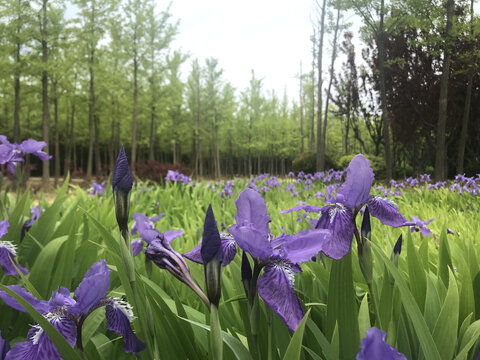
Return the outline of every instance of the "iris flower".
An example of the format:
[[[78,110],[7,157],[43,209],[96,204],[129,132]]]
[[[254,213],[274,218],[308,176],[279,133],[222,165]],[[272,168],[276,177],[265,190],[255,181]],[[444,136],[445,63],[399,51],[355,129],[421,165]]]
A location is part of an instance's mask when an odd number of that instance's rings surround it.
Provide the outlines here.
[[[77,334],[81,333],[81,327],[84,321],[95,309],[104,306],[106,311],[107,329],[115,332],[121,335],[125,342],[124,351],[136,354],[145,349],[144,343],[139,340],[133,332],[130,325],[134,318],[131,305],[119,298],[106,297],[110,282],[110,272],[104,259],[93,264],[75,291],[76,301],[71,296],[69,290],[63,287],[53,293],[48,301],[37,299],[19,285],[12,285],[8,287],[28,302],[38,311],[62,334],[72,347],[77,343]],[[52,342],[39,325],[33,325],[27,336],[27,342],[16,343],[7,355],[6,360],[14,359],[19,360],[46,360],[61,359],[60,355]],[[0,290],[0,298],[9,306],[19,311],[27,312],[22,306],[4,291]],[[78,348],[82,348],[82,344],[77,344]]]
[[[40,205],[38,205],[31,208],[31,216],[30,220],[26,221],[22,227],[21,231],[20,240],[23,240],[27,231],[33,226],[36,221],[40,216],[42,212],[39,206]]]
[[[393,360],[408,360],[405,356],[396,349],[391,347],[385,340],[386,336],[385,332],[375,327],[373,327],[366,331],[366,337],[361,340],[361,351],[356,355],[356,360],[384,360],[388,359]]]
[[[231,263],[234,258],[236,254],[236,243],[232,235],[231,235],[223,231],[220,235],[221,245],[223,253],[222,266],[226,266]],[[204,264],[201,254],[201,244],[200,244],[187,253],[182,254],[184,257],[192,261],[200,264]]]
[[[347,169],[346,181],[342,184],[337,193],[336,199],[331,198],[331,203],[323,207],[319,207],[310,205],[300,205],[288,210],[282,211],[282,213],[287,213],[293,211],[304,210],[308,212],[321,212],[321,215],[316,224],[315,228],[329,230],[333,233],[331,237],[320,238],[316,241],[322,242],[321,251],[326,255],[334,259],[339,259],[345,256],[350,250],[353,236],[356,229],[355,220],[357,213],[361,210],[363,206],[367,205],[371,215],[377,218],[385,225],[395,227],[408,226],[412,226],[417,223],[408,220],[398,211],[398,206],[391,200],[387,198],[375,195],[369,195],[374,178],[374,174],[370,166],[370,162],[362,154],[358,154],[351,161]]]
[[[235,203],[237,207],[236,222],[229,230],[239,247],[253,257],[257,265],[265,268],[263,274],[258,278],[257,287],[258,294],[268,305],[284,322],[290,330],[295,331],[304,315],[304,310],[294,290],[294,274],[302,272],[299,263],[311,260],[321,249],[322,243],[331,237],[331,231],[322,229],[300,231],[297,235],[282,234],[276,238],[270,233],[269,226],[270,219],[265,202],[261,195],[252,189],[245,189],[239,196]]]
[[[47,145],[44,141],[36,141],[32,139],[26,140],[19,144],[13,143],[13,144],[8,141],[6,136],[0,134],[0,140],[2,143],[0,146],[0,164],[6,164],[9,171],[13,174],[15,174],[15,169],[19,162],[24,162],[24,155],[27,153],[35,155],[43,161],[48,161],[53,157],[48,155],[41,150]]]
[[[14,259],[16,256],[16,246],[9,241],[0,241],[0,265],[4,273],[8,275],[17,275],[18,273],[14,266],[16,266],[25,276],[28,272],[28,270],[20,266]],[[8,219],[4,219],[6,220],[0,221],[0,238],[7,234],[9,225]],[[12,260],[15,265],[12,264]]]

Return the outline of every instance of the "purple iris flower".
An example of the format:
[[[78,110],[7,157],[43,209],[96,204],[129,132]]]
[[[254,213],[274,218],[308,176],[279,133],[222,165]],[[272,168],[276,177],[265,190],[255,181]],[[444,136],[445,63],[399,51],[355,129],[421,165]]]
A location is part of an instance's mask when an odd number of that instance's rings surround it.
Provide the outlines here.
[[[115,332],[121,335],[125,340],[124,351],[136,354],[145,349],[145,344],[139,340],[133,332],[130,325],[135,318],[130,305],[120,298],[114,298],[106,296],[110,283],[110,272],[104,259],[93,264],[75,291],[76,301],[72,298],[68,289],[62,287],[53,293],[48,301],[37,299],[19,285],[12,285],[8,287],[28,302],[38,311],[62,334],[72,347],[77,343],[79,348],[84,348],[77,341],[77,334],[81,332],[81,328],[78,328],[95,309],[104,306],[106,311],[107,329]],[[51,359],[61,359],[60,355],[51,341],[39,325],[34,325],[27,334],[27,342],[16,343],[7,355],[6,360],[13,359],[38,360]],[[0,298],[9,306],[19,311],[27,312],[22,306],[4,291],[0,290]]]
[[[166,213],[161,213],[158,215],[154,217],[148,217],[145,215],[141,213],[136,213],[132,216],[135,221],[135,223],[133,227],[132,226],[131,235],[135,235],[140,227],[144,233],[147,230],[154,230],[156,231],[154,227],[154,223],[161,219],[165,214]],[[148,240],[144,240],[147,241],[148,243]]]
[[[395,360],[408,360],[404,355],[394,348],[391,347],[385,340],[386,336],[385,332],[375,327],[373,327],[366,331],[366,337],[361,340],[361,351],[356,355],[356,360],[388,360],[386,359]]]
[[[2,143],[0,146],[0,164],[6,164],[9,171],[13,174],[15,174],[15,169],[18,163],[24,161],[24,154],[28,153],[36,156],[43,161],[48,161],[53,157],[48,155],[41,150],[47,145],[44,141],[36,141],[32,139],[26,140],[19,144],[14,143],[10,143],[4,135],[0,135],[0,140]]]
[[[0,241],[0,265],[4,273],[8,275],[17,275],[18,273],[14,266],[16,266],[25,276],[28,272],[28,270],[19,265],[14,259],[16,256],[16,246],[9,241]],[[0,238],[7,234],[9,225],[8,219],[4,219],[6,220],[0,221]]]
[[[290,330],[295,331],[304,315],[304,310],[294,290],[294,274],[301,272],[300,263],[311,260],[321,249],[324,240],[332,236],[330,231],[321,229],[302,231],[295,235],[282,234],[276,238],[270,233],[269,226],[270,219],[265,202],[260,194],[250,189],[245,189],[235,202],[237,209],[237,213],[235,217],[236,223],[229,230],[240,248],[251,255],[257,266],[265,266],[263,275],[258,278],[257,287],[258,294],[276,314],[280,316]]]
[[[34,224],[36,221],[40,216],[42,212],[40,209],[39,205],[38,205],[31,208],[31,216],[30,220],[26,221],[22,227],[20,236],[20,240],[23,240],[26,233]]]
[[[9,345],[8,341],[4,340],[1,335],[1,331],[0,333],[0,360],[4,360],[6,356],[6,355],[10,349],[10,345]]]
[[[100,184],[98,184],[95,182],[93,183],[91,188],[89,189],[89,193],[95,197],[100,194],[103,194],[105,191],[104,187],[105,185],[105,181]]]
[[[374,174],[370,166],[370,162],[362,154],[358,154],[351,161],[346,171],[346,179],[339,189],[335,200],[323,207],[307,205],[300,205],[288,210],[282,211],[282,213],[287,213],[293,211],[304,210],[308,212],[321,212],[321,215],[316,224],[316,229],[323,229],[331,231],[332,236],[319,238],[317,241],[323,243],[320,247],[322,252],[329,257],[335,259],[339,259],[345,256],[350,250],[355,227],[355,217],[365,204],[368,206],[371,215],[379,219],[383,224],[395,227],[413,225],[398,211],[397,206],[392,200],[382,197],[370,194],[371,189],[374,178]]]
[[[421,232],[423,236],[431,236],[431,230],[426,226],[428,225],[435,219],[433,218],[427,221],[424,221],[415,216],[412,216],[412,220],[413,221],[409,222],[411,232],[415,231],[419,231]]]

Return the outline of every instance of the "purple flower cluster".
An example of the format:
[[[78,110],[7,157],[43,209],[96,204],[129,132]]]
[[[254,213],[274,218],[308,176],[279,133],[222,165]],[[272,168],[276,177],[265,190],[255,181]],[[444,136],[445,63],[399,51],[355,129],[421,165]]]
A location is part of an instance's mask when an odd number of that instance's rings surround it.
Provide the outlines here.
[[[55,291],[48,301],[37,299],[19,285],[6,286],[25,300],[44,316],[65,338],[72,347],[77,343],[78,335],[82,330],[78,328],[95,309],[105,306],[107,325],[107,329],[115,332],[122,336],[125,342],[124,351],[137,354],[145,348],[145,344],[138,339],[132,330],[130,324],[135,318],[133,314],[131,305],[121,299],[106,296],[110,283],[110,272],[104,259],[91,266],[74,292],[76,300],[71,297],[69,289],[62,287]],[[17,342],[6,355],[5,360],[19,359],[24,360],[32,360],[61,359],[60,355],[50,339],[39,325],[33,325],[27,335],[27,342]],[[16,300],[4,291],[0,289],[0,297],[6,304],[15,309],[23,312],[27,312]],[[81,349],[83,344],[77,344]]]
[[[101,184],[97,184],[96,182],[93,183],[91,188],[88,191],[88,193],[95,197],[98,195],[103,194],[105,191],[105,187],[104,189],[105,183],[105,181],[104,180]]]
[[[20,162],[24,162],[24,158],[25,154],[32,154],[38,157],[43,161],[49,161],[52,157],[41,150],[47,145],[44,141],[36,141],[32,139],[25,140],[20,144],[13,143],[13,144],[8,141],[6,136],[0,134],[0,140],[2,143],[0,146],[0,164],[6,164],[9,171],[14,175],[16,167]]]
[[[191,183],[191,178],[188,176],[183,174],[176,170],[168,170],[167,174],[165,178],[165,182],[177,182],[186,185]]]

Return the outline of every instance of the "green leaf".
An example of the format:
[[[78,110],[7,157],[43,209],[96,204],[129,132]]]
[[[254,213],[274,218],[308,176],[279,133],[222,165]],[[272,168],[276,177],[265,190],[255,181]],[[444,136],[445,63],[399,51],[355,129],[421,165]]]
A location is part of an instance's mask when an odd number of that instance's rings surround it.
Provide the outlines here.
[[[359,334],[360,338],[364,338],[366,335],[366,331],[371,328],[368,303],[368,294],[365,294],[360,306],[358,318],[359,332]]]
[[[46,318],[24,299],[16,293],[7,287],[0,284],[0,288],[15,299],[28,313],[40,326],[51,340],[59,352],[61,356],[65,359],[78,360],[82,360],[78,354],[70,345],[67,341],[58,331]]]
[[[375,253],[377,258],[381,260],[395,280],[395,283],[399,290],[405,310],[409,317],[413,325],[422,349],[426,359],[431,360],[440,360],[441,358],[433,338],[417,304],[405,281],[400,274],[397,269],[379,248],[376,244],[372,243],[372,247]]]
[[[411,291],[422,313],[425,305],[425,299],[427,287],[426,280],[425,270],[418,252],[413,243],[412,238],[408,232],[407,239],[407,258],[409,278],[409,283]]]
[[[458,325],[459,307],[459,295],[456,280],[452,273],[450,271],[449,278],[449,285],[446,297],[433,332],[433,337],[437,345],[438,352],[441,354],[442,359],[449,360],[453,358],[454,353],[456,346]]]
[[[304,334],[305,324],[310,313],[310,308],[303,318],[292,337],[283,358],[285,360],[292,360],[296,359],[299,360],[301,355],[303,335]]]
[[[477,320],[468,327],[462,339],[459,352],[455,358],[455,360],[463,360],[467,358],[468,353],[480,337],[480,320]]]
[[[336,324],[338,324],[340,358],[353,359],[359,351],[360,347],[359,330],[357,308],[353,284],[352,267],[352,257],[351,252],[341,259],[332,261],[329,284],[327,307],[327,328],[329,336],[332,336]]]
[[[314,338],[319,344],[324,356],[326,360],[338,360],[338,356],[336,352],[325,336],[311,318],[307,322],[307,328],[311,331],[314,336]]]
[[[247,348],[243,345],[241,341],[229,334],[224,331],[222,331],[223,342],[230,348],[235,356],[239,360],[247,360],[252,358]],[[179,318],[205,330],[210,331],[210,327],[209,326],[183,317],[179,317]]]

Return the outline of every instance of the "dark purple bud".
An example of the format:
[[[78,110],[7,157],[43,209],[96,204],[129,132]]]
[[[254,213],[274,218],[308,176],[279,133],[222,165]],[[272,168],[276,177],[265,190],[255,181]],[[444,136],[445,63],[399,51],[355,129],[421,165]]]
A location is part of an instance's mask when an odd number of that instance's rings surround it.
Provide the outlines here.
[[[370,215],[368,206],[366,206],[364,211],[362,223],[361,227],[362,243],[364,243],[366,239],[371,240],[371,230]]]
[[[116,218],[120,229],[124,235],[125,239],[128,227],[130,191],[132,187],[132,180],[124,148],[122,145],[118,156],[112,182],[112,186],[114,195]]]
[[[402,241],[402,234],[401,234],[398,239],[394,247],[393,252],[394,255],[399,255],[401,253]]]
[[[241,270],[242,282],[251,280],[253,275],[252,276],[252,271],[251,266],[246,253],[247,252],[243,251],[242,258]]]
[[[207,296],[210,302],[218,307],[221,295],[221,266],[223,258],[223,252],[221,244],[221,240],[211,205],[209,205],[206,214],[204,225],[203,241],[201,247],[201,254],[203,261]]]
[[[223,254],[220,235],[217,226],[216,222],[211,205],[210,204],[207,210],[204,224],[204,228],[203,239],[201,247],[201,254],[204,264],[206,264],[215,258],[219,262],[221,263],[223,258]]]
[[[131,190],[133,184],[131,174],[129,169],[128,162],[123,145],[122,145],[119,152],[117,159],[114,173],[112,183],[112,187],[115,192],[115,190],[127,193]]]

